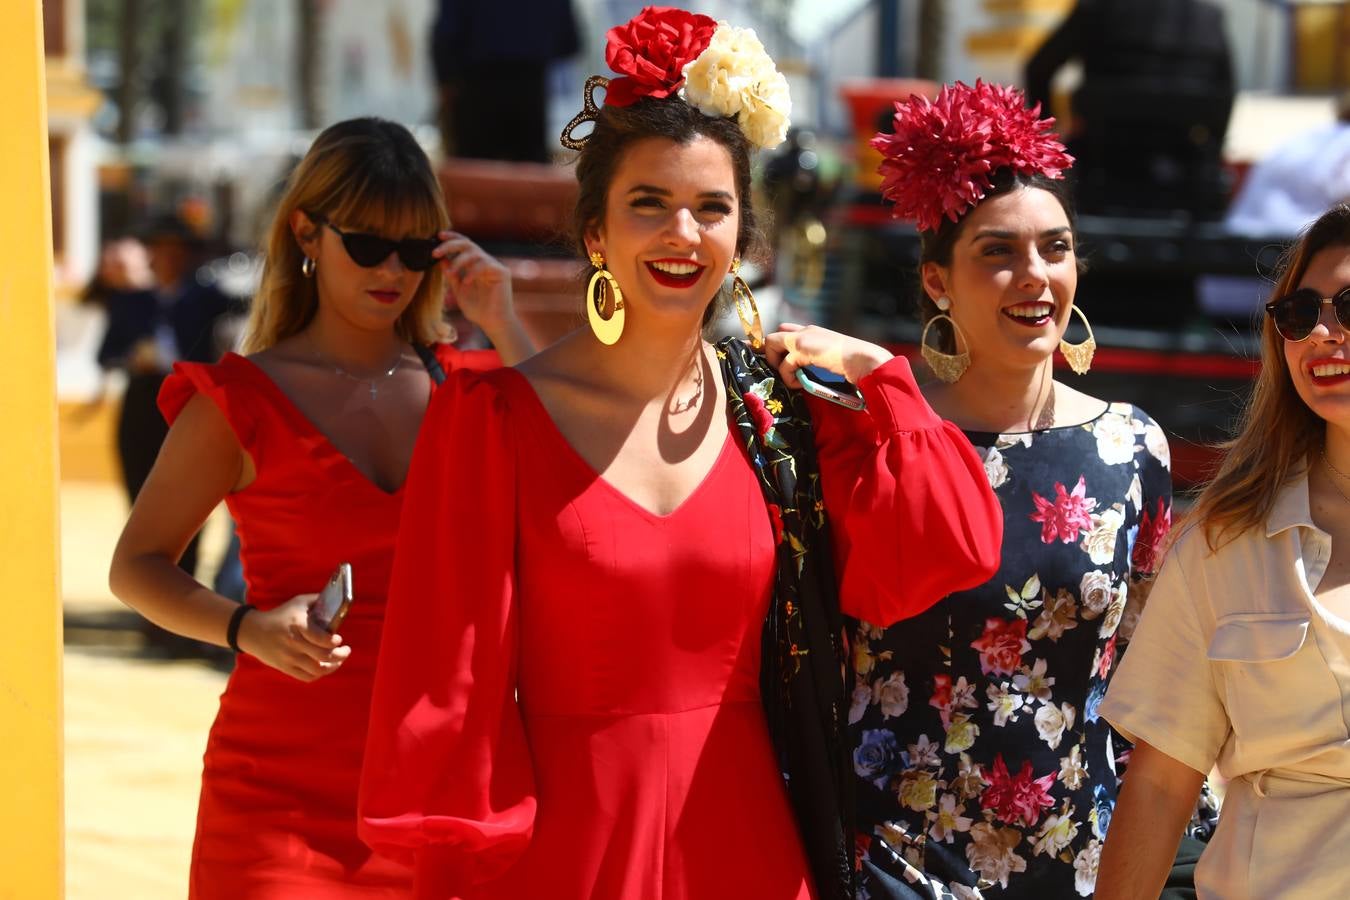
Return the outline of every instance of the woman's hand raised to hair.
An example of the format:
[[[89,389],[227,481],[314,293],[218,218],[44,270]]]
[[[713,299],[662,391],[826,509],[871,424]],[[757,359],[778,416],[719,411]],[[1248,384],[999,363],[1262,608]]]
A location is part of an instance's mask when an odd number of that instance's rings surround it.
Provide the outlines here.
[[[784,322],[779,330],[766,337],[766,354],[769,361],[778,371],[785,384],[793,388],[801,388],[795,374],[801,366],[814,365],[842,376],[855,385],[879,366],[894,356],[880,346],[814,325],[802,325]]]
[[[535,347],[514,313],[512,277],[508,268],[468,238],[454,231],[441,231],[438,236],[443,242],[432,252],[441,262],[450,292],[460,310],[471,322],[480,327],[499,352],[505,365],[511,365],[533,354]]]
[[[440,259],[449,289],[459,308],[469,320],[486,331],[514,316],[511,273],[507,267],[468,238],[454,231],[441,231],[437,236],[443,241],[432,253]]]
[[[319,595],[311,593],[297,596],[275,608],[265,611],[258,610],[245,614],[240,624],[238,642],[240,649],[279,671],[305,682],[311,682],[336,671],[349,656],[352,648],[343,644],[340,635],[330,634],[312,625],[309,620],[309,608]]]

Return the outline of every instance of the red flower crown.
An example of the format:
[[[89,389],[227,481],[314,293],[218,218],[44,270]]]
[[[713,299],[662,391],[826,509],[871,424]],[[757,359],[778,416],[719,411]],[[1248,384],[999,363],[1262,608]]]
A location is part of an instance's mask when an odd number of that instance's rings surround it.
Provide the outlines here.
[[[991,174],[1005,166],[1020,174],[1039,174],[1057,180],[1074,161],[1057,138],[1048,133],[1055,119],[1039,119],[1040,106],[1027,110],[1023,93],[1018,89],[977,80],[974,88],[960,82],[943,87],[934,102],[918,96],[895,103],[894,134],[879,133],[869,142],[885,157],[877,170],[883,177],[880,193],[894,204],[893,215],[914,220],[919,231],[937,230],[944,216],[955,222],[984,197],[992,185]]]

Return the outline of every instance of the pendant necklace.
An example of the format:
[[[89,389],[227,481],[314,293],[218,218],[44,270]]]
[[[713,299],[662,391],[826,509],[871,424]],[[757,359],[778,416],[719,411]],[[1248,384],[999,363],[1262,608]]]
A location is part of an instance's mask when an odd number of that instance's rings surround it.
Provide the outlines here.
[[[1350,481],[1350,477],[1335,467],[1330,461],[1326,453],[1324,445],[1320,452],[1323,460],[1328,468],[1337,478],[1332,481],[1333,487],[1340,496],[1350,504],[1350,498],[1340,486],[1337,482],[1338,479],[1344,479]]]
[[[379,388],[396,372],[402,362],[403,350],[401,346],[391,365],[374,376],[366,376],[353,374],[335,362],[330,360],[311,342],[316,356],[320,363],[332,369],[334,373],[356,382],[367,385],[371,401],[376,400]]]

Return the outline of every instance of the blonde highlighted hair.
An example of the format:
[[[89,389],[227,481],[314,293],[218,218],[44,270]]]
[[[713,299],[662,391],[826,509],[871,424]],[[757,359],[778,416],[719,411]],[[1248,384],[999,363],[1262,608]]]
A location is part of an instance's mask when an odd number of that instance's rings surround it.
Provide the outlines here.
[[[1240,419],[1237,436],[1220,447],[1226,453],[1213,479],[1204,487],[1187,519],[1203,528],[1211,550],[1251,529],[1263,526],[1280,490],[1301,472],[1310,452],[1320,447],[1325,435],[1325,422],[1304,403],[1294,387],[1284,352],[1284,342],[1267,314],[1263,317],[1260,369],[1251,395]],[[1333,207],[1307,228],[1282,257],[1271,298],[1283,297],[1299,286],[1313,257],[1326,248],[1350,248],[1350,205],[1343,203]]]
[[[245,354],[261,351],[303,330],[314,317],[318,304],[316,281],[301,274],[304,254],[291,229],[290,218],[295,210],[324,218],[345,229],[386,234],[396,227],[412,235],[429,237],[448,227],[449,220],[442,192],[427,157],[406,127],[379,118],[357,118],[338,123],[322,131],[288,180],[262,247],[265,259],[261,283],[250,310],[241,348]],[[426,271],[413,299],[396,324],[397,335],[405,341],[428,344],[444,339],[449,332],[444,323],[444,279],[439,264]]]

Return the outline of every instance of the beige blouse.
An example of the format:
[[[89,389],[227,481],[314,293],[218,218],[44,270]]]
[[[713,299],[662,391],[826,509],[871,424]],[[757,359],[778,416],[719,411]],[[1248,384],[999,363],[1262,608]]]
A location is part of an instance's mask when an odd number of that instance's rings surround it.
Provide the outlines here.
[[[1221,774],[1232,780],[1217,831],[1196,871],[1200,898],[1350,898],[1350,696],[1350,623],[1325,609],[1314,596],[1331,555],[1331,538],[1312,522],[1306,476],[1301,476],[1282,490],[1263,530],[1252,530],[1212,553],[1199,529],[1189,529],[1172,548],[1156,580],[1130,649],[1117,671],[1099,712],[1127,737],[1141,739],[1197,771],[1208,772],[1216,763]]]

